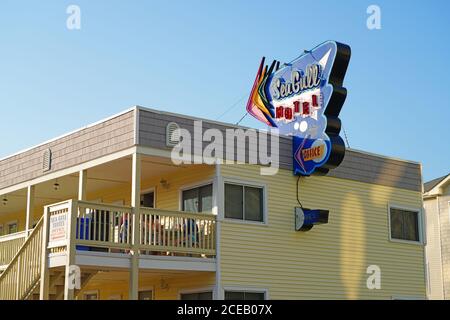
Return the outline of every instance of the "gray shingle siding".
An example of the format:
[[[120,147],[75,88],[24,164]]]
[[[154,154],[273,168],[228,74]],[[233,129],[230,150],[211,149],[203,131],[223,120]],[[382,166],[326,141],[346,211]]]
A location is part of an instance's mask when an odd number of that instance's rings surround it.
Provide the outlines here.
[[[189,130],[193,137],[193,130],[194,118],[145,109],[139,107],[102,122],[10,157],[0,161],[0,189],[39,177],[51,172],[67,168],[110,154],[123,150],[135,145],[135,135],[137,138],[137,144],[158,149],[171,150],[166,145],[166,127],[169,122],[175,122],[182,128]],[[421,192],[421,178],[420,165],[416,163],[391,159],[380,156],[368,154],[354,150],[347,150],[343,163],[337,169],[330,171],[329,175],[335,177],[417,191]],[[292,138],[283,136],[279,140],[279,162],[280,168],[292,170]],[[203,130],[214,128],[219,129],[225,138],[225,130],[229,128],[248,129],[246,128],[206,120],[202,120]],[[49,148],[52,152],[52,165],[50,172],[42,172],[43,151]],[[250,145],[246,140],[246,150],[256,150],[256,146]],[[135,124],[135,109],[139,113]],[[270,150],[270,136],[268,136],[268,150]],[[237,146],[235,145],[234,153],[236,159]],[[210,142],[202,142],[203,148]],[[245,152],[247,162],[249,152]]]
[[[134,109],[130,111],[113,118],[109,119],[104,122],[91,126],[50,142],[41,145],[16,155],[7,158],[0,161],[0,189],[33,179],[55,171],[67,168],[76,165],[128,148],[134,144]],[[44,151],[50,148],[52,153],[51,170],[48,172],[43,172],[42,165]]]
[[[362,182],[371,183],[417,191],[421,192],[421,172],[420,165],[416,163],[391,159],[380,156],[368,154],[354,150],[347,150],[344,160],[340,166],[329,173],[330,176],[358,181]],[[156,148],[170,149],[166,146],[166,127],[169,122],[176,122],[180,127],[193,132],[193,124],[195,119],[160,112],[141,109],[139,115],[139,144]],[[280,137],[279,144],[279,160],[280,168],[292,170],[292,140],[288,137]],[[225,138],[225,130],[228,128],[238,128],[234,126],[230,126],[206,120],[203,120],[203,130],[211,128],[219,129]],[[249,147],[247,140],[246,145],[247,151]],[[209,142],[203,142],[204,147]],[[270,149],[270,141],[268,145]]]

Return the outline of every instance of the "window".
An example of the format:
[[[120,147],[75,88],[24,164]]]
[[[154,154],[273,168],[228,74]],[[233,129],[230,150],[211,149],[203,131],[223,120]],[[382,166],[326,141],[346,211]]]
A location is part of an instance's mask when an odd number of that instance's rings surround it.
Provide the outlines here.
[[[191,189],[185,190],[182,193],[182,210],[189,212],[212,212],[212,184],[202,186]]]
[[[225,300],[265,300],[265,293],[263,292],[255,292],[235,291],[225,291]]]
[[[151,290],[146,290],[144,291],[139,291],[138,296],[138,300],[153,300],[153,291]]]
[[[150,208],[154,208],[154,199],[155,201],[154,192],[152,191],[150,192],[148,192],[141,194],[140,201],[140,205],[144,207]]]
[[[390,210],[390,233],[391,239],[404,240],[417,242],[421,242],[420,231],[420,224],[419,220],[420,218],[419,211],[414,211],[391,207]]]
[[[263,206],[263,188],[245,185],[226,183],[225,186],[225,216],[226,218],[242,220],[262,222],[264,221]]]
[[[90,291],[92,292],[88,292],[84,293],[84,300],[98,300],[98,292],[94,291]]]
[[[18,232],[18,227],[17,222],[12,222],[7,224],[7,228],[6,230],[7,234],[12,234]]]
[[[210,291],[206,291],[204,292],[188,293],[184,293],[180,294],[180,299],[183,300],[212,300],[213,296],[212,292]]]

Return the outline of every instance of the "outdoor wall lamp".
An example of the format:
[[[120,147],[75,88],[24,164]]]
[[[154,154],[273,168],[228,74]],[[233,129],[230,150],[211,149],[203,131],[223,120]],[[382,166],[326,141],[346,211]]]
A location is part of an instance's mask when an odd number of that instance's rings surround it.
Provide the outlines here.
[[[160,289],[165,290],[169,289],[169,285],[168,284],[165,280],[166,279],[161,278],[160,285]]]
[[[53,184],[53,188],[56,192],[57,191],[60,189],[60,186],[57,180],[55,180],[55,183]]]
[[[3,205],[6,206],[8,202],[8,200],[5,196],[2,201]]]

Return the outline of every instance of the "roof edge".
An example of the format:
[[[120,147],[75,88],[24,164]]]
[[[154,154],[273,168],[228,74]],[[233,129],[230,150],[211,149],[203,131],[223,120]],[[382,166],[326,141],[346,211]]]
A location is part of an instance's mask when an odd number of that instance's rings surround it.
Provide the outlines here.
[[[81,131],[102,123],[118,117],[129,112],[133,111],[137,109],[137,105],[132,107],[118,113],[112,115],[95,122],[69,132],[50,139],[33,146],[26,148],[12,154],[6,156],[2,158],[0,158],[0,162],[6,160],[10,158],[39,147],[44,145],[55,141],[59,139],[61,139],[70,135]]]

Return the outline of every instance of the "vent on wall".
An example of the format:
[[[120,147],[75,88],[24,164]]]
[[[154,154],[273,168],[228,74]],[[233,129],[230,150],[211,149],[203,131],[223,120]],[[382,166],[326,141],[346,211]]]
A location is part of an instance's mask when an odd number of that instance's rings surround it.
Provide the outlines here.
[[[167,125],[166,130],[166,145],[170,147],[172,147],[176,145],[180,142],[180,134],[179,130],[180,128],[178,124],[174,122],[171,122]]]
[[[45,172],[50,170],[51,168],[52,157],[52,153],[50,149],[48,149],[44,151],[43,156],[43,171]]]

